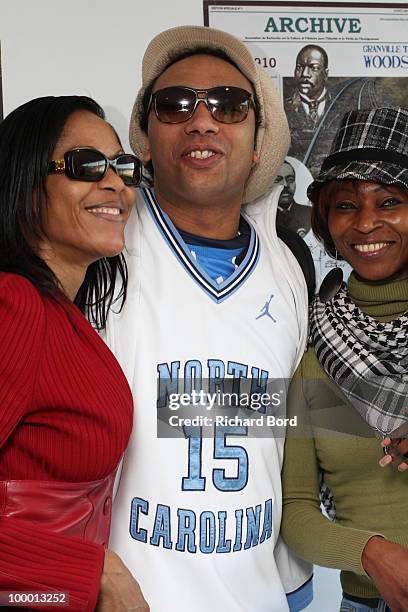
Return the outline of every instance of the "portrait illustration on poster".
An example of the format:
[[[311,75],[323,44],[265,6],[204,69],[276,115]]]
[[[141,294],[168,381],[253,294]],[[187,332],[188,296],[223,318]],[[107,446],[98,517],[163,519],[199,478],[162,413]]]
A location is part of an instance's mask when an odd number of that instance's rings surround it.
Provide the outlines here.
[[[319,171],[324,158],[329,154],[332,141],[344,114],[351,109],[368,109],[383,106],[408,106],[407,74],[408,64],[408,45],[405,34],[408,23],[408,6],[401,3],[319,3],[259,2],[238,2],[215,0],[204,0],[204,21],[206,25],[228,31],[246,43],[258,63],[267,69],[281,97],[291,132],[291,143],[287,158],[275,181],[283,187],[278,207],[277,223],[294,230],[303,237],[312,252],[318,284],[335,262],[326,253],[311,231],[310,218],[311,207],[306,194],[308,186]],[[348,264],[341,264],[348,275]]]
[[[310,205],[308,201],[304,201],[304,194],[301,189],[297,189],[297,185],[302,185],[312,179],[307,167],[297,159],[291,156],[287,156],[276,177],[275,184],[279,185],[283,187],[278,200],[277,220],[277,224],[290,229],[303,238],[307,235],[311,227]]]

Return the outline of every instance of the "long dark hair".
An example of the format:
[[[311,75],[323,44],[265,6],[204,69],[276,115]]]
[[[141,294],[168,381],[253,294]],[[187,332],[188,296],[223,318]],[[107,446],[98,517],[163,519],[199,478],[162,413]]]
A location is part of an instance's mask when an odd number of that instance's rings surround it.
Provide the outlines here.
[[[92,99],[85,96],[48,96],[31,100],[11,112],[0,125],[0,271],[18,274],[27,278],[44,294],[56,298],[61,295],[59,281],[44,260],[35,253],[35,244],[41,239],[41,216],[40,203],[47,195],[45,183],[48,171],[48,164],[68,118],[75,110],[86,110],[105,120],[104,110]],[[74,301],[83,313],[87,312],[92,323],[99,331],[105,327],[109,309],[114,301],[120,300],[119,311],[126,297],[127,269],[123,255],[100,259],[89,266],[84,280]],[[115,281],[118,274],[121,279],[121,286],[115,300]]]

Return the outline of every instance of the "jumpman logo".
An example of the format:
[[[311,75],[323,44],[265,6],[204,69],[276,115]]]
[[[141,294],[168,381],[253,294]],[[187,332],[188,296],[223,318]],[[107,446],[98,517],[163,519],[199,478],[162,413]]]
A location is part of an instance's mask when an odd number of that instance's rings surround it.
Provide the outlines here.
[[[262,308],[260,313],[256,318],[256,320],[260,319],[261,317],[266,316],[270,318],[274,322],[276,322],[276,319],[270,314],[269,310],[271,301],[274,296],[275,295],[271,294],[269,300],[265,302],[264,306]]]

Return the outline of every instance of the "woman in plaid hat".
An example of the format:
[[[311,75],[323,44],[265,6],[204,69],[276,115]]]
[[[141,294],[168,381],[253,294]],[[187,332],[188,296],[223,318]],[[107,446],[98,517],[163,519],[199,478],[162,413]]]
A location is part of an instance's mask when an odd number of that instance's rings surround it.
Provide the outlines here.
[[[408,110],[400,108],[378,108],[347,112],[334,140],[330,154],[307,192],[313,203],[312,224],[315,233],[333,258],[345,260],[354,268],[347,284],[343,283],[340,268],[334,268],[325,279],[311,309],[310,347],[300,365],[292,385],[288,416],[297,416],[298,427],[289,432],[285,449],[283,537],[299,556],[323,566],[340,569],[343,592],[341,611],[408,611],[408,472],[407,412],[408,408]],[[321,499],[329,512],[330,519],[320,512]]]

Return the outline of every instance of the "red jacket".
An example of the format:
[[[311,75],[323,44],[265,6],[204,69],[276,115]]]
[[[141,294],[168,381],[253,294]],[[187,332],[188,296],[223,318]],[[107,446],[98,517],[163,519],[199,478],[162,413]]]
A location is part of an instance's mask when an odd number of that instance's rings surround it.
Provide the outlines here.
[[[119,365],[107,347],[76,307],[62,298],[58,300],[42,296],[28,280],[16,275],[0,273],[0,591],[62,591],[70,593],[70,605],[66,608],[29,604],[30,609],[93,611],[96,604],[110,522],[111,493],[114,473],[130,437],[133,407],[131,392]]]

